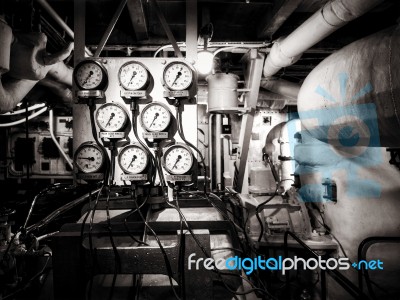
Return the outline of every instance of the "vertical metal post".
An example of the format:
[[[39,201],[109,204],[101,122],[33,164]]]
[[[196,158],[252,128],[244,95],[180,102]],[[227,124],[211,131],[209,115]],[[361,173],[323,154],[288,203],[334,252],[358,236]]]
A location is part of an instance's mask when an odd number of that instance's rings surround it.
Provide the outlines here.
[[[74,65],[76,65],[78,61],[85,57],[85,16],[86,0],[74,0],[74,30],[76,33],[74,36]]]
[[[251,135],[256,107],[259,92],[264,60],[264,54],[260,53],[255,49],[251,49],[248,54],[246,54],[244,58],[247,62],[247,68],[245,74],[246,89],[250,90],[247,94],[245,100],[246,107],[252,109],[242,117],[241,128],[239,140],[239,144],[241,148],[239,162],[239,168],[237,186],[237,192],[241,193],[245,182],[247,179],[245,177],[247,165],[247,158],[251,139]]]
[[[197,8],[197,0],[186,0],[186,58],[190,61],[197,61],[197,39],[198,31]]]
[[[216,116],[215,127],[216,128],[215,133],[215,143],[216,171],[216,186],[217,190],[221,189],[222,187],[222,158],[221,160],[222,152],[222,143],[221,139],[222,131],[222,119],[221,114],[217,114]]]
[[[210,114],[209,117],[208,133],[209,141],[209,168],[210,186],[210,191],[214,190],[213,189],[213,181],[214,183],[213,176],[213,157],[214,159],[213,152],[213,129],[212,122],[214,115],[215,114]]]

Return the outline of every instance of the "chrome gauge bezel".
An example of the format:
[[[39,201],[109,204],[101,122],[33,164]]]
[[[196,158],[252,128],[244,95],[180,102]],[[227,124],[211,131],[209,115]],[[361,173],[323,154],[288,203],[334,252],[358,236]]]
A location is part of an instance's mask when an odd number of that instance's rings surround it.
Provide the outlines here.
[[[183,175],[187,174],[192,170],[194,163],[194,157],[193,153],[189,147],[187,145],[179,143],[177,143],[173,145],[168,147],[164,150],[162,164],[163,164],[163,168],[170,174],[175,175]],[[189,155],[190,159],[190,164],[187,168],[182,171],[177,171],[172,168],[171,169],[168,165],[167,160],[172,151],[177,149],[178,148],[183,149],[187,151]]]
[[[75,152],[74,157],[74,163],[79,171],[86,174],[96,173],[100,171],[103,167],[105,162],[105,155],[106,155],[100,147],[96,144],[92,142],[87,142],[89,143],[84,143],[79,146]],[[79,158],[78,157],[78,156],[85,148],[90,148],[94,149],[100,153],[101,155],[100,159],[101,159],[99,166],[95,167],[97,168],[91,171],[88,171],[81,167],[81,165],[77,162]]]
[[[79,62],[75,68],[74,67],[73,75],[74,81],[76,85],[79,90],[105,90],[108,84],[108,76],[107,71],[105,68],[99,61],[95,60],[84,60],[80,62]],[[79,79],[78,80],[79,73],[82,69],[88,66],[89,65],[94,65],[100,71],[101,77],[99,82],[95,86],[89,87],[85,87]]]
[[[128,114],[124,108],[120,104],[112,102],[108,102],[108,103],[103,104],[97,109],[96,114],[96,123],[99,128],[103,131],[108,132],[115,132],[122,131],[128,122],[129,118]],[[99,118],[100,118],[100,114],[102,110],[109,106],[113,106],[116,107],[121,110],[123,114],[123,118],[124,118],[122,122],[118,128],[111,130],[107,128],[102,123]]]
[[[119,152],[118,158],[118,162],[121,169],[125,174],[141,174],[148,168],[149,162],[149,156],[145,149],[139,144],[134,143],[126,146]],[[145,160],[146,160],[145,164],[139,171],[133,172],[128,169],[129,167],[129,165],[127,169],[124,165],[123,161],[123,155],[132,148],[139,149],[143,152],[146,157]]]
[[[195,79],[194,71],[192,67],[188,64],[184,62],[180,61],[175,61],[166,65],[163,71],[163,83],[165,87],[169,90],[175,91],[179,91],[188,90],[192,85]],[[190,75],[188,82],[183,85],[179,87],[174,87],[174,82],[171,83],[169,79],[167,77],[168,72],[173,69],[177,65],[185,68],[189,71]],[[175,77],[174,80],[179,80],[179,78]]]
[[[160,102],[152,102],[144,107],[142,111],[141,110],[140,119],[141,125],[146,131],[151,132],[162,132],[166,130],[170,125],[172,119],[171,112],[168,107],[164,104]],[[159,106],[167,112],[167,119],[163,127],[159,129],[154,129],[150,128],[151,126],[146,125],[146,123],[144,119],[149,110],[150,109],[155,106]],[[156,121],[158,122],[155,118],[152,122]]]
[[[144,90],[148,87],[150,80],[151,75],[147,68],[142,63],[135,61],[131,61],[124,63],[120,68],[118,72],[118,79],[121,86],[126,90],[131,91],[140,90]],[[146,76],[142,84],[138,86],[133,88],[128,85],[125,84],[122,79],[122,73],[124,69],[131,65],[135,65],[142,69],[145,72]],[[133,79],[132,77],[130,81]]]

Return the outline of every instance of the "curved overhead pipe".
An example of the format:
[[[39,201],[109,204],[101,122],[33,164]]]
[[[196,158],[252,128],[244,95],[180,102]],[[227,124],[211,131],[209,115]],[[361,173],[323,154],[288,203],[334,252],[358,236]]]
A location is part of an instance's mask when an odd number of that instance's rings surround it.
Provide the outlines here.
[[[58,82],[68,86],[72,86],[72,69],[64,64],[63,60],[68,57],[73,49],[73,44],[71,44],[65,49],[54,54],[48,54],[46,51],[47,37],[41,33],[34,33],[27,35],[19,35],[14,39],[11,28],[3,22],[0,22],[0,69],[1,75],[7,72],[10,76],[5,79],[1,77],[0,86],[0,113],[8,112],[14,108],[28,93],[39,81],[45,79],[47,75]]]
[[[335,0],[328,3],[314,14],[291,34],[282,40],[276,41],[265,61],[263,73],[265,77],[270,77],[277,73],[281,68],[289,66],[295,63],[305,51],[349,22],[364,14],[384,0]]]

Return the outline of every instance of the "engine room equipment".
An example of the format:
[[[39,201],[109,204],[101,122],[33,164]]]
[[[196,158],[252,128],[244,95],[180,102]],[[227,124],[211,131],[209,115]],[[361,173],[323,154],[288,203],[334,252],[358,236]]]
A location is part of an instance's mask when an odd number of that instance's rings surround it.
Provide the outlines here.
[[[191,67],[185,63],[181,62],[172,62],[166,66],[163,73],[163,77],[164,83],[166,88],[175,91],[180,91],[187,90],[193,83],[194,77],[192,67]]]
[[[165,149],[163,155],[163,165],[167,172],[174,175],[182,175],[188,173],[192,167],[194,161],[192,152],[189,147],[183,144],[175,144]]]
[[[141,124],[146,131],[151,132],[161,132],[165,131],[170,124],[171,120],[171,113],[168,107],[162,103],[154,102],[147,105],[142,111],[140,117]]]
[[[215,113],[226,113],[238,107],[238,83],[239,77],[233,74],[219,73],[209,75],[206,79],[208,83],[208,111]]]
[[[57,178],[72,179],[72,170],[69,164],[60,153],[60,149],[66,155],[72,159],[73,155],[73,135],[72,128],[73,124],[72,117],[63,117],[54,117],[53,126],[50,126],[50,121],[49,117],[38,117],[28,122],[28,139],[26,135],[26,129],[24,125],[15,126],[10,128],[7,146],[7,154],[10,159],[7,176],[10,178],[22,178],[27,175],[27,171],[32,178],[39,178],[46,179]],[[59,150],[53,141],[50,130],[53,130],[54,136],[60,147]]]
[[[93,60],[84,60],[78,64],[74,70],[74,80],[77,86],[81,90],[100,90],[104,89],[107,85],[108,81],[107,76],[107,72],[100,62]]]
[[[148,71],[143,64],[135,61],[130,61],[121,66],[118,74],[118,78],[121,85],[124,89],[132,91],[137,90],[145,90],[148,85],[150,81],[150,76]]]
[[[77,150],[74,157],[74,160],[78,170],[84,173],[95,173],[100,171],[104,164],[105,158],[105,154],[100,147],[96,143],[88,142],[81,145]]]
[[[96,114],[96,120],[98,127],[102,130],[107,132],[109,131],[113,132],[120,131],[124,128],[128,121],[128,115],[126,111],[119,105],[115,103],[106,103],[99,107]]]
[[[118,157],[118,161],[121,168],[125,173],[130,174],[137,174],[141,173],[148,167],[149,157],[145,149],[144,149],[137,143],[133,143],[135,144],[128,145],[121,150]]]

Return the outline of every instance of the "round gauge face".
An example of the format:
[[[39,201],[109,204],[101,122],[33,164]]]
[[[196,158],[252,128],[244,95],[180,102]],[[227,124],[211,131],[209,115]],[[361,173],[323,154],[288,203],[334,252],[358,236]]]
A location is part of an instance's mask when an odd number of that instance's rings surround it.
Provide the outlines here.
[[[181,175],[187,173],[191,168],[193,164],[193,158],[192,153],[188,147],[181,145],[174,145],[169,148],[164,155],[164,167],[169,173],[177,175]]]
[[[124,89],[129,90],[139,90],[144,89],[148,82],[149,78],[149,74],[146,68],[141,64],[137,62],[128,62],[120,68],[118,76],[120,83]]]
[[[170,112],[168,108],[162,104],[158,103],[151,103],[144,108],[141,114],[141,119],[142,125],[147,131],[156,132],[164,131],[169,125],[171,120],[171,116]]]
[[[106,131],[113,132],[121,130],[127,122],[128,118],[126,111],[119,105],[114,103],[106,103],[99,107],[97,111],[96,117],[96,121],[101,130]]]
[[[190,87],[193,81],[193,72],[191,68],[187,64],[180,62],[173,62],[165,67],[163,77],[165,83],[168,88],[172,90],[184,90]]]
[[[102,66],[98,63],[93,61],[83,61],[75,68],[74,75],[75,82],[79,89],[88,90],[103,89],[106,82],[106,73]]]
[[[119,164],[121,168],[125,173],[132,174],[138,174],[144,171],[148,164],[148,156],[145,150],[141,147],[137,145],[129,145],[124,148],[121,151],[118,158]]]
[[[89,145],[83,145],[78,148],[75,154],[75,161],[76,165],[81,172],[88,173],[94,173],[99,171],[103,165],[104,161],[104,154],[101,149],[97,146],[88,144]]]

